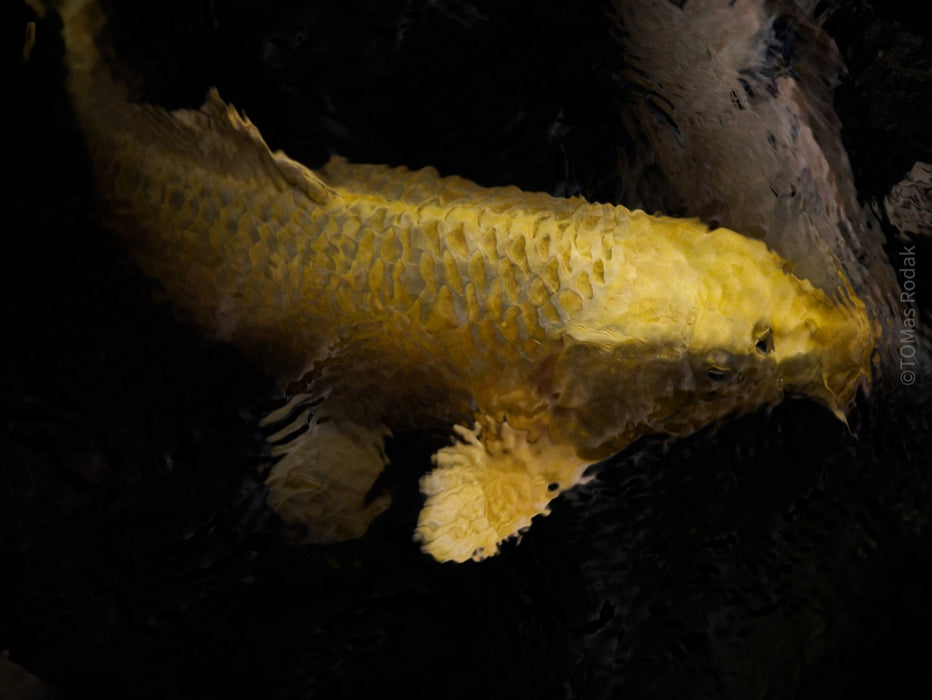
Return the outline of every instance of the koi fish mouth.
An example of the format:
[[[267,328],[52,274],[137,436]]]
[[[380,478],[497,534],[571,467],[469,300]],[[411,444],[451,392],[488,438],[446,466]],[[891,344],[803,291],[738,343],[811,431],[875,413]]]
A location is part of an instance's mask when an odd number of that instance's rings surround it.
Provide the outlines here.
[[[859,301],[843,303],[831,319],[811,330],[805,341],[805,351],[781,358],[778,363],[788,395],[807,397],[826,407],[841,421],[847,423],[847,418],[859,391],[868,392],[873,378],[877,345],[880,335],[879,327],[869,319],[863,305]]]

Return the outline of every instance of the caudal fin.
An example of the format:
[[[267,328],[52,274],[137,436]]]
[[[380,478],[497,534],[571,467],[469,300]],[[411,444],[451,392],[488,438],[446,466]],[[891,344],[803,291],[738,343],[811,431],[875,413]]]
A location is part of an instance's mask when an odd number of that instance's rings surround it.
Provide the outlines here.
[[[135,104],[131,98],[131,89],[120,79],[130,73],[119,61],[107,42],[105,28],[106,18],[97,0],[59,0],[55,6],[62,20],[66,67],[68,71],[67,86],[77,118],[85,133],[92,151],[99,150],[109,159],[128,150],[137,153],[143,147],[166,153],[179,150],[196,151],[201,161],[214,162],[227,174],[253,179],[262,175],[282,189],[295,189],[317,203],[325,203],[334,192],[316,174],[280,151],[272,152],[254,124],[236,109],[222,100],[214,88],[209,91],[205,102],[199,110],[178,110],[170,112],[154,106]],[[119,132],[132,137],[116,138]]]
[[[112,70],[103,57],[102,44],[103,29],[106,23],[104,14],[97,0],[58,0],[54,5],[62,21],[63,26],[62,33],[65,45],[65,61],[68,72],[68,88],[75,103],[91,100],[102,100],[127,99],[127,88],[115,80]]]

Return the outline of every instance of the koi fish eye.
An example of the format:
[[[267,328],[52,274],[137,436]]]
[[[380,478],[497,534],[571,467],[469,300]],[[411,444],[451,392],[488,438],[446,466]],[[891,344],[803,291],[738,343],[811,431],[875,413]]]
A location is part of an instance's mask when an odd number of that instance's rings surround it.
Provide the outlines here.
[[[758,353],[762,355],[766,355],[773,352],[774,348],[773,338],[771,329],[768,328],[758,339],[755,344],[755,347]]]
[[[739,357],[723,349],[708,352],[701,366],[697,368],[697,374],[701,373],[707,390],[715,391],[728,385],[739,383],[744,380],[744,376],[740,369],[741,365]]]
[[[714,382],[719,383],[723,383],[728,381],[737,376],[734,372],[725,368],[714,366],[705,369],[706,376]]]

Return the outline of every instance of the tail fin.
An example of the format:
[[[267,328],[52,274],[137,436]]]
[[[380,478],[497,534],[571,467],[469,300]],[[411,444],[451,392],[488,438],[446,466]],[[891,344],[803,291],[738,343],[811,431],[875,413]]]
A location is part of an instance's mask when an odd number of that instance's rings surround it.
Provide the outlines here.
[[[263,172],[282,188],[295,188],[312,200],[322,204],[334,193],[316,174],[279,151],[272,152],[255,126],[243,115],[222,100],[216,90],[211,89],[203,106],[198,110],[178,110],[170,113],[158,107],[133,104],[130,88],[120,78],[126,72],[112,53],[105,35],[106,17],[97,0],[57,0],[55,6],[62,20],[66,67],[68,71],[67,85],[77,117],[90,141],[98,137],[110,138],[121,129],[159,145],[166,151],[179,149],[198,153],[202,160],[219,163],[226,172],[251,177]],[[109,141],[107,148],[115,147],[115,142]]]
[[[120,72],[120,80],[114,68],[117,64],[107,39],[105,30],[106,18],[98,0],[53,0],[52,5],[62,21],[62,36],[64,44],[65,83],[77,121],[89,139],[88,145],[93,148],[91,134],[97,133],[102,125],[106,124],[108,129],[116,129],[121,122],[123,113],[130,103],[131,91],[125,79],[127,75],[125,71]]]
[[[118,95],[126,99],[126,88],[118,85],[104,59],[100,48],[102,31],[105,24],[105,18],[97,0],[59,0],[54,4],[62,21],[65,46],[65,61],[69,72],[68,83],[69,90],[75,100],[88,99],[105,92],[112,97]]]

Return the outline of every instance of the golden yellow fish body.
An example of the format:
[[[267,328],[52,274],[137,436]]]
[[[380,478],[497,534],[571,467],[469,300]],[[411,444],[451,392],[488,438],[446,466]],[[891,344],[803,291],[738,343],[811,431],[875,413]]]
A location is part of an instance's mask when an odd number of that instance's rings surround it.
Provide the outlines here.
[[[779,401],[787,390],[813,396],[841,417],[859,387],[868,383],[875,335],[858,299],[835,300],[789,273],[787,264],[762,243],[723,229],[711,231],[697,221],[651,216],[616,206],[501,188],[484,188],[461,178],[332,160],[317,174],[267,147],[256,128],[212,92],[202,110],[171,112],[126,101],[97,56],[93,41],[101,21],[94,4],[79,0],[63,8],[71,93],[89,148],[105,215],[142,268],[206,331],[240,346],[285,386],[297,387],[297,399],[271,419],[286,425],[282,437],[299,423],[307,429],[276,447],[281,458],[269,477],[270,501],[285,518],[308,523],[311,538],[322,540],[359,536],[388,502],[365,497],[384,465],[383,440],[390,430],[456,423],[457,439],[434,456],[435,467],[420,483],[426,499],[416,536],[435,559],[460,561],[493,554],[502,540],[519,532],[561,492],[582,481],[585,467],[620,450],[647,432],[689,433],[717,419]]]

